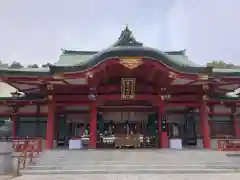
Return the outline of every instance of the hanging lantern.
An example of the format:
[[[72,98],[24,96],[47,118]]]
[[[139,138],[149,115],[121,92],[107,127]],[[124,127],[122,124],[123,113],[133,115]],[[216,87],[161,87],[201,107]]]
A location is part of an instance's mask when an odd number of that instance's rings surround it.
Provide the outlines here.
[[[121,98],[124,100],[130,100],[135,98],[135,89],[136,79],[134,78],[121,78]]]

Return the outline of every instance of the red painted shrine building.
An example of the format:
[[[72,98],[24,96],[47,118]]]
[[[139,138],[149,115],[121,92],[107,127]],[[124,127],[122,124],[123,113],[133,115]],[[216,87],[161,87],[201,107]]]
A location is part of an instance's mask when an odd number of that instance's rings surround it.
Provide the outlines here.
[[[12,122],[12,137],[42,137],[46,142],[46,148],[51,149],[61,145],[67,145],[70,138],[82,138],[87,148],[110,147],[126,144],[136,145],[140,147],[156,147],[165,148],[170,147],[170,139],[181,139],[184,146],[195,146],[199,148],[216,148],[216,140],[225,137],[240,137],[240,130],[238,118],[240,101],[236,98],[227,97],[226,93],[238,89],[240,82],[240,71],[219,69],[198,66],[189,60],[184,51],[163,52],[153,48],[146,47],[135,39],[129,29],[125,27],[116,43],[102,51],[97,52],[89,51],[79,51],[63,50],[57,63],[46,68],[26,69],[0,69],[0,75],[1,81],[15,88],[18,92],[22,92],[25,96],[20,96],[15,92],[11,98],[1,98],[0,113],[1,117],[10,117]],[[133,142],[127,141],[128,137],[132,137]],[[138,142],[133,141],[138,138]]]

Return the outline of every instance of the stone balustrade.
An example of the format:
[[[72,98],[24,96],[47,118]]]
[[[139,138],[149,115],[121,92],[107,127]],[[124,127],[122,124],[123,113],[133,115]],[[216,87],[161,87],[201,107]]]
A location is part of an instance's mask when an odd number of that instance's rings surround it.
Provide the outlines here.
[[[12,174],[13,172],[13,159],[12,154],[13,150],[12,143],[10,142],[0,142],[0,175],[8,174]]]

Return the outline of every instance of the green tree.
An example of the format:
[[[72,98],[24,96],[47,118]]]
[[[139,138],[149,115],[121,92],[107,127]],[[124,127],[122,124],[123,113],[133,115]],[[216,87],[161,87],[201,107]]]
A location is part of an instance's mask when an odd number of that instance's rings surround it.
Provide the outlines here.
[[[214,60],[214,61],[207,63],[207,67],[211,67],[223,69],[228,69],[239,68],[239,66],[229,63],[225,63],[225,62],[221,60],[219,61]]]
[[[8,68],[8,64],[4,63],[1,61],[0,62],[0,67],[3,68]]]
[[[18,69],[23,68],[25,66],[21,65],[21,63],[14,61],[9,67],[9,68]]]
[[[43,67],[48,67],[52,64],[49,63],[45,63],[47,64],[42,64],[41,68],[42,67],[45,68]]]
[[[31,64],[33,65],[29,65],[26,67],[31,68],[38,68],[38,65],[36,64]]]

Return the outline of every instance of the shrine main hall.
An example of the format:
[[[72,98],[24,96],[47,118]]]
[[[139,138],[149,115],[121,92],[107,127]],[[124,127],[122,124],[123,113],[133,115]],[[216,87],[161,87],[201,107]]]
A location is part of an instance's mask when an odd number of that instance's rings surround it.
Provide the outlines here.
[[[232,92],[239,88],[240,80],[240,72],[236,69],[221,69],[199,66],[188,59],[185,51],[174,51],[164,52],[154,48],[146,47],[140,42],[135,39],[130,29],[126,27],[116,42],[102,51],[83,51],[63,50],[57,62],[45,68],[0,69],[1,89],[11,89],[12,97],[0,97],[0,107],[1,125],[6,119],[10,119],[12,128],[12,138],[27,138],[42,137],[46,149],[68,146],[70,141],[80,139],[83,148],[123,148],[127,147],[140,148],[171,148],[175,142],[184,147],[209,148],[217,148],[217,140],[226,137],[235,138],[240,136],[239,117],[240,110],[238,97],[230,97],[225,94]]]

